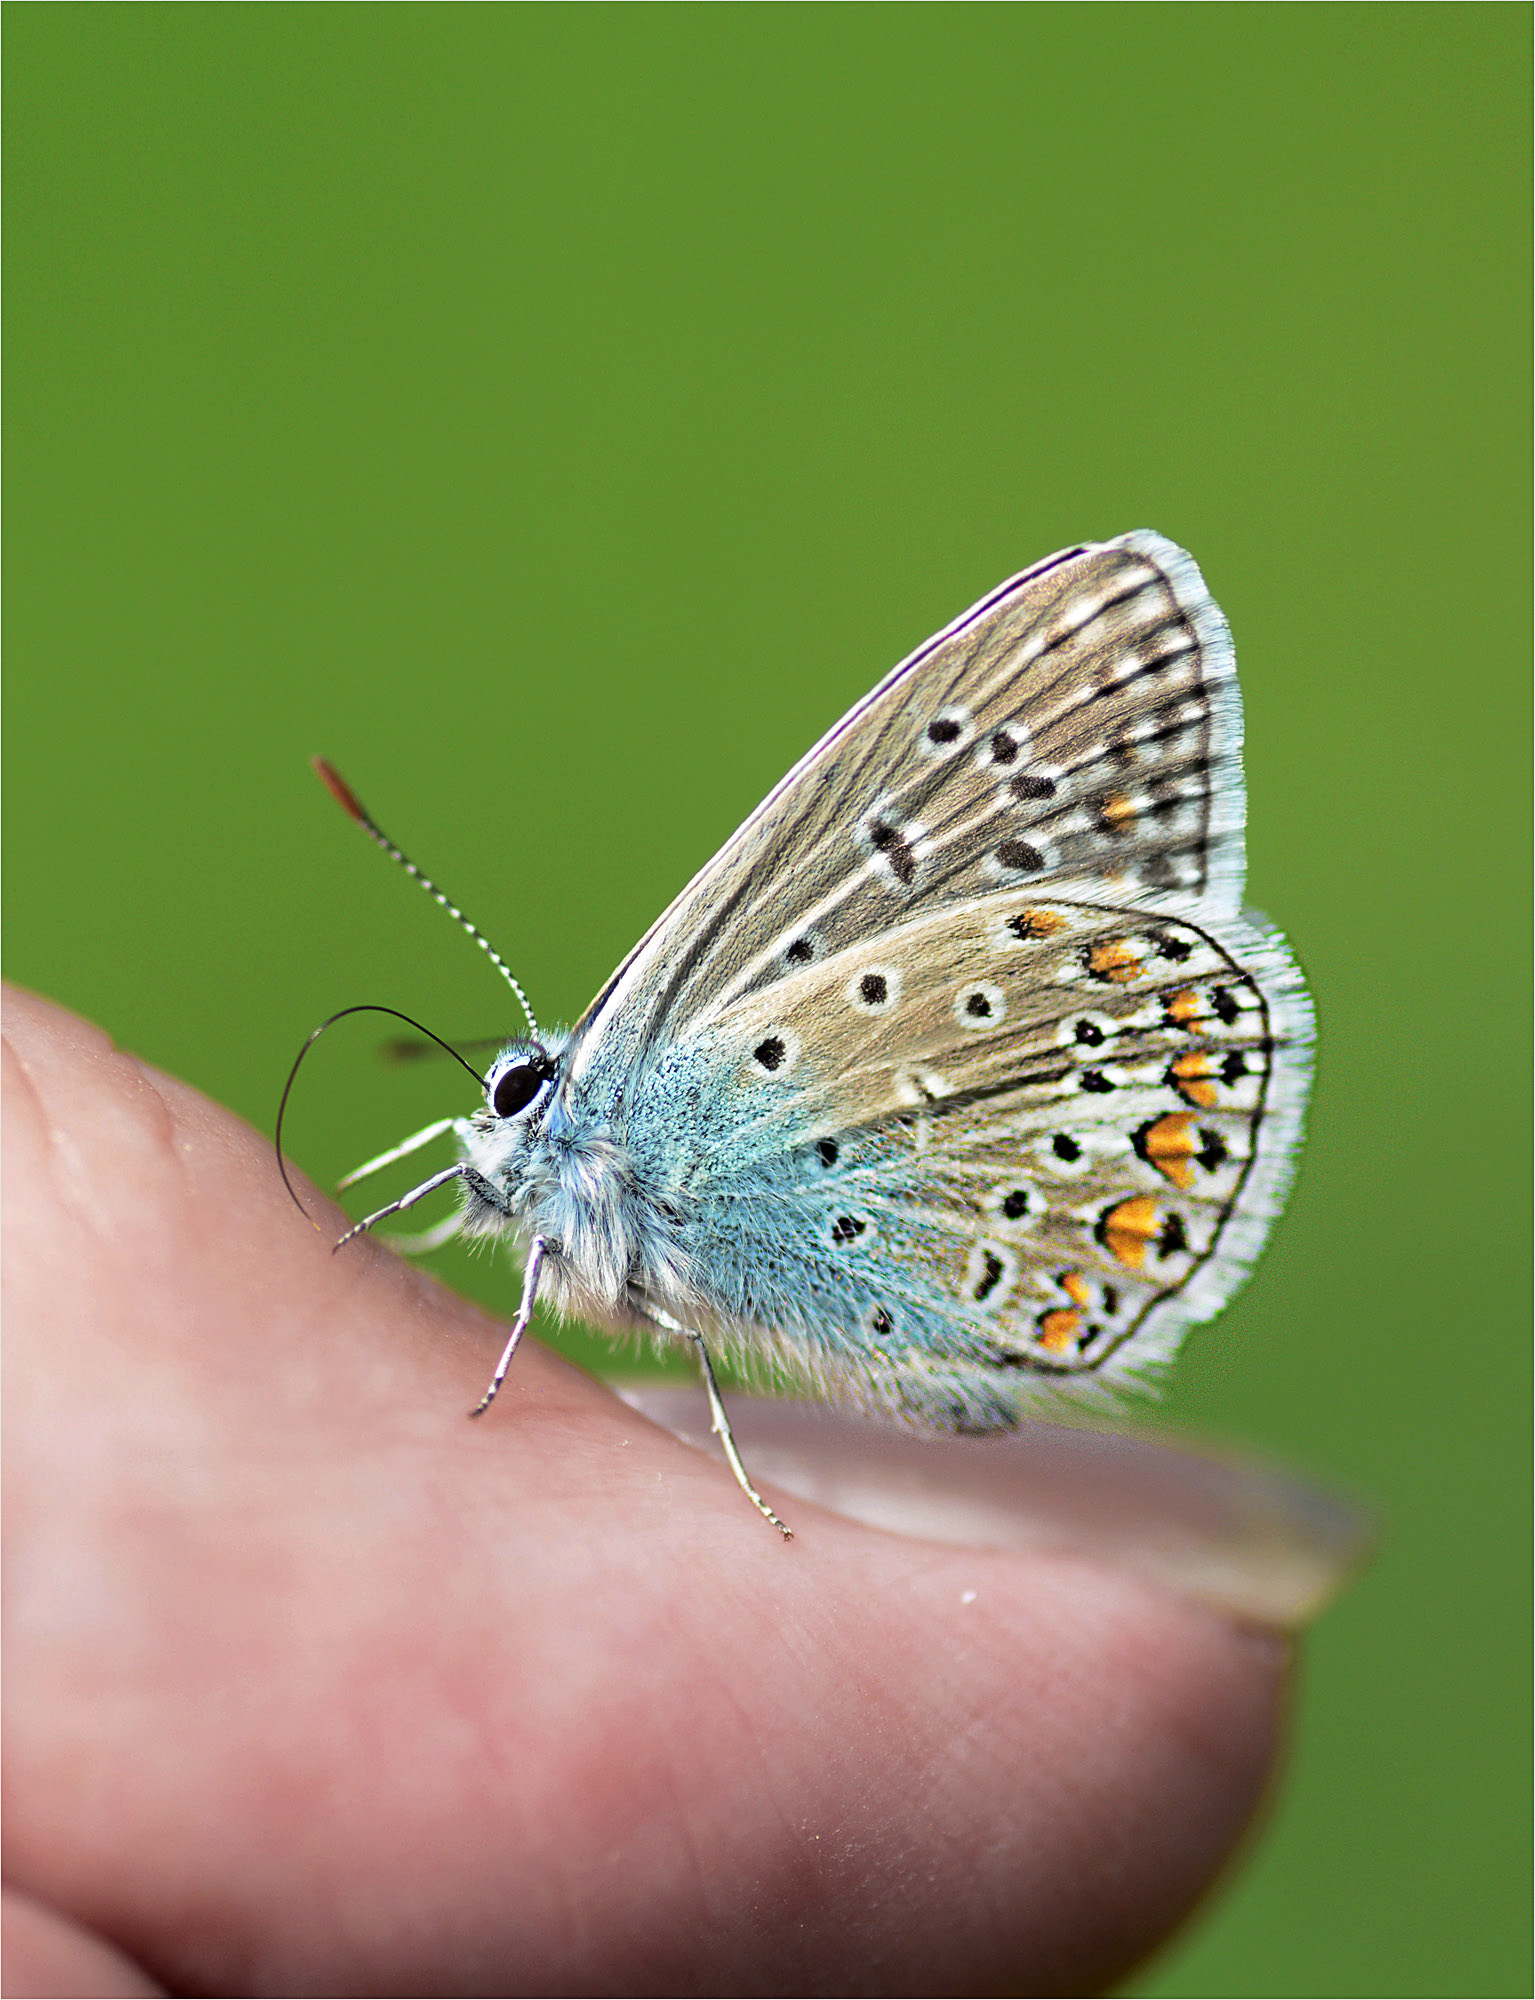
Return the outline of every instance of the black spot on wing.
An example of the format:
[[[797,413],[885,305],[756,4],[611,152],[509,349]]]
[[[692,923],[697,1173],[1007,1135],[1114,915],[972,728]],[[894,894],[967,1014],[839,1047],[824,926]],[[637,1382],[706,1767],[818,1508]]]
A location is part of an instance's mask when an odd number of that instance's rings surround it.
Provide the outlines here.
[[[895,877],[904,886],[909,886],[915,878],[916,864],[914,855],[905,835],[900,828],[881,821],[876,821],[869,827],[868,836],[874,849],[883,856]]]
[[[1229,1150],[1223,1137],[1218,1133],[1202,1127],[1199,1134],[1202,1150],[1196,1155],[1201,1166],[1207,1171],[1213,1171],[1229,1158]]]
[[[982,1274],[973,1288],[972,1296],[977,1303],[982,1303],[993,1293],[1004,1275],[1005,1267],[1003,1260],[991,1251],[985,1251]]]

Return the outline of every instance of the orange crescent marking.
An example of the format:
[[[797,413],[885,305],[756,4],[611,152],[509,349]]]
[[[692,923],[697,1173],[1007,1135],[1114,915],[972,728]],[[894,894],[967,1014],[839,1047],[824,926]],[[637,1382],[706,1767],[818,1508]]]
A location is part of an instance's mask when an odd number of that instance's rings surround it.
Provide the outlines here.
[[[1187,1189],[1195,1178],[1188,1160],[1198,1152],[1191,1113],[1168,1115],[1157,1121],[1145,1135],[1144,1146],[1147,1156],[1162,1174],[1179,1189]]]
[[[1178,1057],[1172,1065],[1173,1074],[1179,1079],[1177,1087],[1186,1100],[1201,1108],[1207,1109],[1216,1106],[1218,1093],[1215,1085],[1207,1080],[1211,1073],[1211,1058],[1207,1053],[1195,1052]]]
[[[1162,1227],[1162,1217],[1154,1197],[1142,1194],[1120,1202],[1109,1213],[1104,1222],[1104,1240],[1111,1253],[1123,1264],[1132,1269],[1140,1269],[1144,1266],[1148,1244],[1159,1235]]]
[[[1144,969],[1141,961],[1137,959],[1126,941],[1121,939],[1092,947],[1089,954],[1089,965],[1092,973],[1115,983],[1129,983],[1141,975]]]
[[[1051,1353],[1062,1353],[1075,1342],[1081,1323],[1081,1314],[1071,1309],[1056,1309],[1045,1314],[1040,1321],[1039,1343]]]

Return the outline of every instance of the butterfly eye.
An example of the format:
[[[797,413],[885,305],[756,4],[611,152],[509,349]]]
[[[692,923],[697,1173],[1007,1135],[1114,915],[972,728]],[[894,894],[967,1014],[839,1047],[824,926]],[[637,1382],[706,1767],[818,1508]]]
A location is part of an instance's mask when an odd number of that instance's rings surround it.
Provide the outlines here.
[[[494,1079],[488,1090],[489,1103],[496,1116],[503,1119],[515,1117],[531,1104],[554,1074],[554,1066],[544,1049],[535,1047],[513,1059]]]

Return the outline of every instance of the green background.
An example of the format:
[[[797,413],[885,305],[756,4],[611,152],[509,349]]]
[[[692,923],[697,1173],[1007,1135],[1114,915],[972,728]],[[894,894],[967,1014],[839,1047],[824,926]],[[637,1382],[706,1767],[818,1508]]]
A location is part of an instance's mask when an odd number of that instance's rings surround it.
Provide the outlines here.
[[[1513,5],[700,8],[34,6],[9,11],[10,614],[7,967],[265,1126],[302,1035],[334,1006],[377,998],[459,1036],[512,1024],[485,962],[336,812],[304,764],[321,749],[511,955],[543,1016],[571,1018],[650,919],[807,744],[894,661],[1002,577],[1066,543],[1150,524],[1193,549],[1235,629],[1248,705],[1252,899],[1289,931],[1317,993],[1323,1040],[1311,1139],[1291,1212],[1241,1302],[1191,1342],[1170,1406],[1176,1420],[1264,1446],[1371,1498],[1387,1524],[1383,1556],[1310,1645],[1289,1785],[1247,1867],[1134,1991],[1184,1995],[1525,1994],[1524,1623],[1526,1108],[1528,9]],[[332,1035],[306,1071],[291,1140],[306,1167],[331,1176],[464,1098],[448,1069],[381,1067],[367,1021]],[[506,1307],[506,1265],[449,1259],[455,1280]]]

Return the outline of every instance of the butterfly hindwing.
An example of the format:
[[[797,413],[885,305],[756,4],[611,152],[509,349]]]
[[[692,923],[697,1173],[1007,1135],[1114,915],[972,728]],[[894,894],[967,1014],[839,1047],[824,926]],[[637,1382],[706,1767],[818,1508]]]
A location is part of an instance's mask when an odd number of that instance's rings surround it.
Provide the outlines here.
[[[1003,891],[879,935],[734,1006],[714,1025],[706,1044],[734,1124],[691,1181],[702,1266],[731,1274],[719,1288],[727,1319],[777,1327],[781,1360],[932,1420],[986,1424],[1048,1381],[1124,1380],[1169,1355],[1186,1323],[1209,1315],[1234,1285],[1256,1248],[1252,1219],[1270,1212],[1293,1140],[1305,1048],[1280,950],[1254,936],[1243,956],[1264,961],[1262,986],[1212,934],[1188,922]]]

